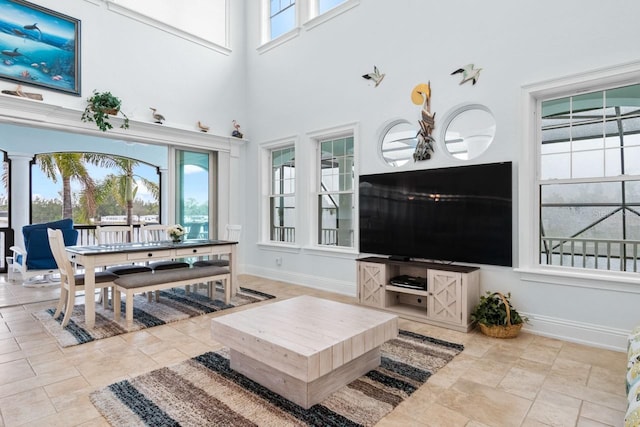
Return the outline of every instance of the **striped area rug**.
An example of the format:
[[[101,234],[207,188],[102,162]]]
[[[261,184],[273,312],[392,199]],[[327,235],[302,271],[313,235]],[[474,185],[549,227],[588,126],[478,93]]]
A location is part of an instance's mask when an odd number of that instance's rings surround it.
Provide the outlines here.
[[[322,402],[306,410],[230,369],[227,349],[206,353],[181,363],[110,385],[91,394],[91,401],[112,426],[118,426],[322,426],[372,426],[426,382],[431,375],[444,366],[463,350],[464,346],[401,330],[398,338],[387,342],[382,348],[382,362],[380,366],[335,392]]]
[[[53,318],[54,308],[49,309],[34,313],[35,317],[40,320],[49,333],[55,337],[63,348],[110,337],[121,334],[170,323],[188,318],[270,299],[274,296],[247,288],[240,287],[239,291],[231,300],[229,304],[224,304],[224,295],[222,289],[216,289],[216,294],[213,300],[202,294],[192,292],[187,294],[183,288],[173,288],[166,291],[161,291],[159,302],[148,302],[147,297],[143,295],[134,295],[134,322],[131,328],[127,328],[124,316],[125,311],[124,302],[121,306],[121,319],[118,323],[113,320],[113,313],[111,309],[106,310],[100,305],[96,304],[96,316],[95,327],[91,329],[86,328],[84,321],[84,304],[74,306],[70,321],[66,327],[61,327],[63,313],[57,319]]]

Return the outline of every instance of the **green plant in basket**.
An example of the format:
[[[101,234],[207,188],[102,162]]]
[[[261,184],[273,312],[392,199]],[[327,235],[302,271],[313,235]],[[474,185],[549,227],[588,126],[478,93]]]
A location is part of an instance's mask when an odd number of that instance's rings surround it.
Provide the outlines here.
[[[112,129],[113,127],[109,121],[109,115],[115,116],[120,112],[121,104],[121,100],[109,92],[98,92],[94,90],[93,95],[87,99],[87,105],[80,119],[85,122],[95,122],[98,128],[104,132],[108,129]],[[121,113],[124,118],[124,122],[120,127],[126,130],[129,126],[129,120],[125,113]]]
[[[493,292],[487,291],[485,296],[480,296],[480,301],[471,313],[471,319],[479,324],[481,331],[487,335],[502,338],[516,337],[524,322],[528,322],[527,318],[522,316],[514,309],[509,300],[511,293],[504,295],[499,292]]]

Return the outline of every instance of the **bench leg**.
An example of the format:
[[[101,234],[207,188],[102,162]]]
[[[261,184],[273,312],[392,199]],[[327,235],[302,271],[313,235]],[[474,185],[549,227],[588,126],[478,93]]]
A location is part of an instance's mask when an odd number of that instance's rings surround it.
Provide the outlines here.
[[[126,295],[126,319],[127,327],[131,327],[133,323],[133,300],[134,294],[132,290],[127,290]]]
[[[121,314],[121,294],[119,290],[115,288],[113,288],[112,295],[113,305],[114,315],[114,319],[116,322],[120,320]]]
[[[223,280],[224,285],[225,304],[230,304],[231,294],[230,278],[229,276],[224,279]]]

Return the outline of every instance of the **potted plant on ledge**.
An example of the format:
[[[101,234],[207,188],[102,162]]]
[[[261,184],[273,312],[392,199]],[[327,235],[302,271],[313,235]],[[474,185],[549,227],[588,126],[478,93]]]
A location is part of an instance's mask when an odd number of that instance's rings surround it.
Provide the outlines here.
[[[478,323],[482,333],[488,336],[499,338],[513,338],[517,336],[524,323],[529,321],[526,317],[521,317],[519,313],[514,309],[509,300],[511,296],[509,292],[506,296],[499,292],[493,292],[487,291],[486,296],[480,296],[480,303],[476,306],[471,314],[471,319]]]
[[[81,120],[85,122],[95,122],[98,128],[104,132],[108,129],[112,129],[113,127],[109,120],[110,115],[115,116],[120,112],[121,100],[109,92],[98,92],[94,90],[93,95],[87,99],[88,103],[82,115]],[[126,130],[129,126],[129,120],[125,113],[121,113],[124,117],[124,122],[120,127]]]

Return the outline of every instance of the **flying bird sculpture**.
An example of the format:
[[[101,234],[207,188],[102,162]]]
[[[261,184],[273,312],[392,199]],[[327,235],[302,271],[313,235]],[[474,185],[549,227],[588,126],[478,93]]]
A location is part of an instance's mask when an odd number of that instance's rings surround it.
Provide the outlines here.
[[[165,121],[165,117],[161,114],[156,112],[158,111],[154,108],[150,107],[150,110],[152,110],[152,115],[155,120],[156,120],[155,123],[159,124],[163,124],[163,121]]]
[[[431,113],[430,108],[431,89],[430,82],[427,84],[422,83],[415,86],[411,94],[411,99],[414,104],[418,105],[423,104],[421,115],[421,120],[419,120],[420,129],[417,135],[418,142],[413,155],[414,161],[430,159],[434,149],[433,145],[435,141],[431,134],[435,126],[435,113]]]
[[[384,73],[380,73],[379,69],[374,64],[374,72],[363,75],[362,76],[364,79],[371,80],[375,83],[374,87],[378,87],[378,86],[384,78],[385,74]]]
[[[469,64],[464,67],[458,69],[451,73],[451,75],[462,74],[462,79],[459,84],[461,85],[470,80],[474,86],[479,78],[480,70],[481,72],[482,68],[474,68],[474,64]]]

